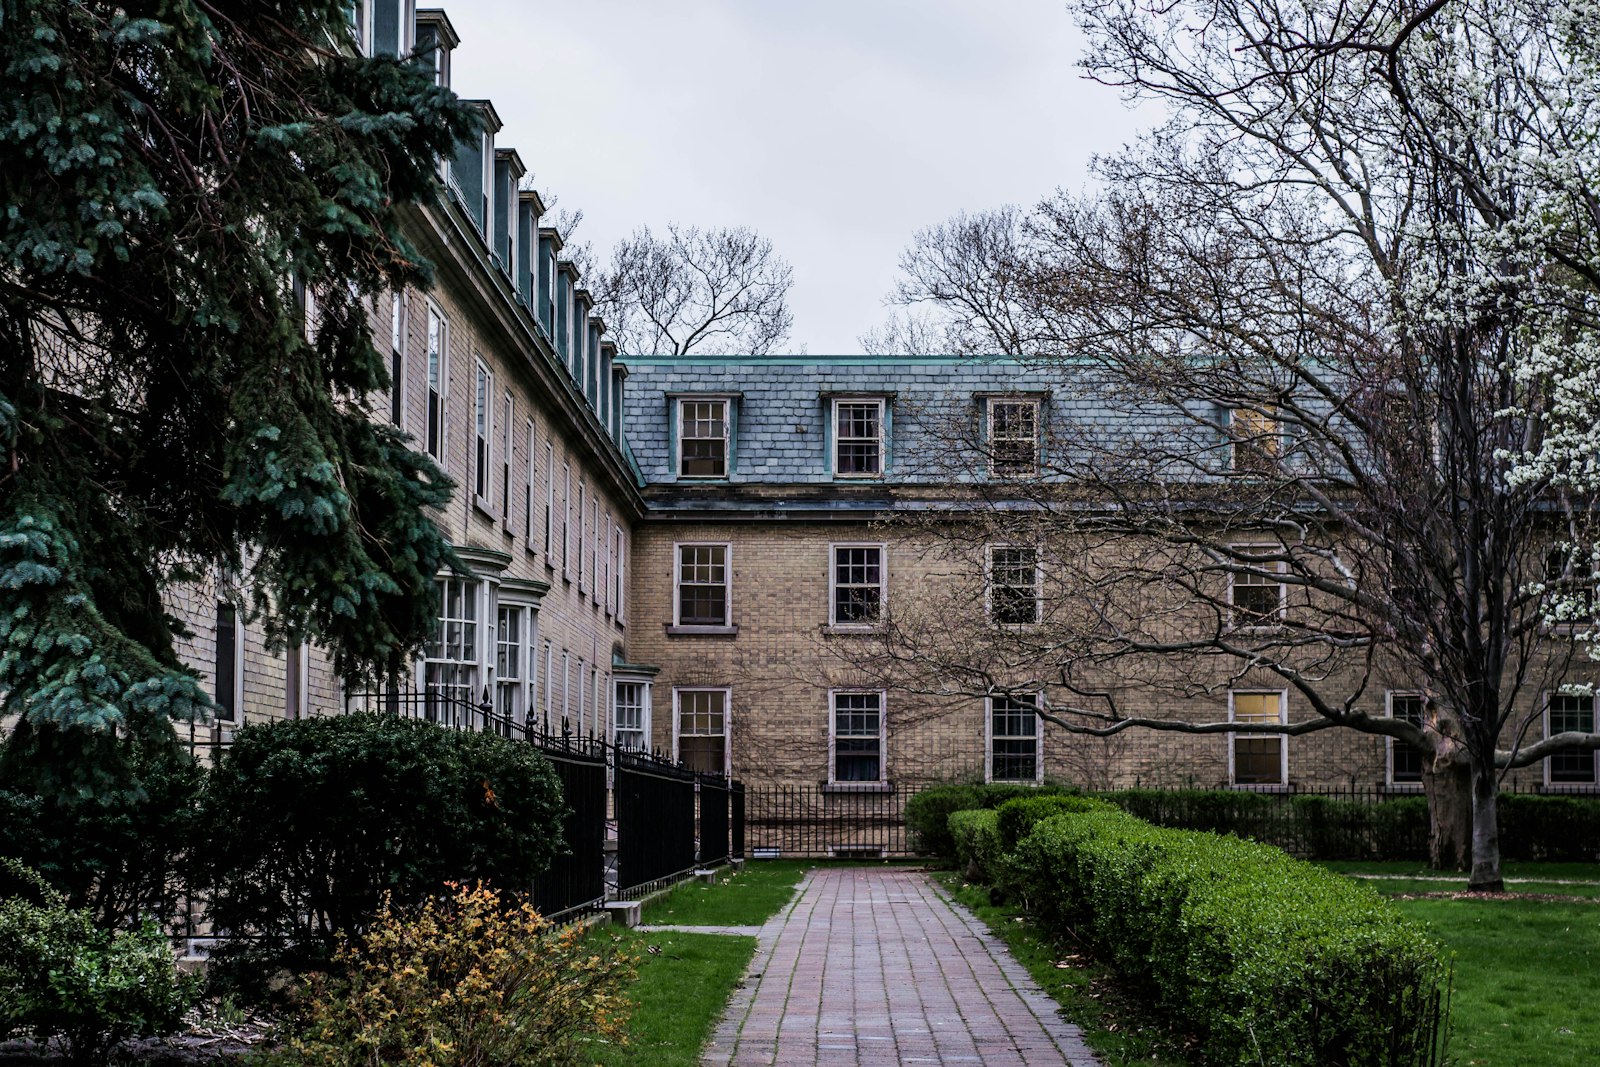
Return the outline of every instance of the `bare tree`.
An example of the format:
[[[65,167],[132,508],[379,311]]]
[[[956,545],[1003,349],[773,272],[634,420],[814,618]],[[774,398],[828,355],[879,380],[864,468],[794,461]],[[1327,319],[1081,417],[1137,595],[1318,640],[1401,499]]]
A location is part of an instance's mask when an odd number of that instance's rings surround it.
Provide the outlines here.
[[[902,604],[871,654],[897,685],[973,693],[1046,688],[1049,720],[1068,732],[1111,737],[1132,729],[1227,735],[1241,725],[1126,707],[1127,680],[1184,696],[1268,685],[1289,690],[1303,714],[1291,722],[1250,722],[1248,732],[1291,737],[1340,727],[1390,737],[1422,754],[1438,864],[1469,867],[1475,889],[1501,884],[1495,798],[1505,773],[1556,753],[1600,749],[1593,730],[1540,735],[1539,694],[1569,682],[1575,641],[1594,629],[1593,609],[1551,611],[1563,588],[1592,587],[1589,520],[1595,503],[1581,482],[1522,458],[1542,454],[1553,372],[1525,373],[1533,353],[1594,330],[1595,172],[1547,177],[1503,163],[1578,142],[1583,122],[1549,120],[1565,96],[1545,86],[1553,54],[1585,46],[1557,15],[1509,2],[1266,5],[1222,2],[1082,4],[1079,13],[1097,49],[1086,64],[1095,76],[1170,102],[1173,123],[1138,146],[1099,164],[1109,192],[1095,198],[1051,197],[1023,225],[1026,269],[1008,263],[1004,283],[1040,325],[1037,350],[1062,355],[1062,403],[1055,405],[1038,477],[989,481],[994,447],[952,418],[973,478],[996,505],[936,526],[966,582],[952,596],[996,596],[979,555],[984,544],[1040,545],[1049,581],[1036,625],[963,627],[939,604]],[[1428,697],[1421,722],[1381,715],[1373,696],[1398,680]],[[983,296],[941,297],[960,316]]]
[[[1009,204],[1001,208],[957,216],[917,232],[900,259],[901,278],[885,302],[904,310],[883,326],[861,338],[864,349],[877,354],[1019,355],[1037,353],[1042,337],[1026,283],[1028,262],[1027,212]]]
[[[614,248],[608,268],[591,282],[599,311],[622,354],[770,354],[787,339],[794,320],[785,300],[792,281],[792,267],[775,253],[771,241],[744,227],[705,230],[672,224],[662,237],[643,226]]]

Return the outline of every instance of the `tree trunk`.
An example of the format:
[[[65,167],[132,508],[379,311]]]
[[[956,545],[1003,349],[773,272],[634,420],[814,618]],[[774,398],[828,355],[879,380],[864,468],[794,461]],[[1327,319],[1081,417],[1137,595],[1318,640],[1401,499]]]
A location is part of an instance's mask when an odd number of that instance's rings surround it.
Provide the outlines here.
[[[1501,872],[1497,817],[1498,777],[1492,766],[1486,771],[1475,768],[1472,785],[1472,859],[1468,890],[1475,892],[1502,892],[1504,888]]]
[[[1474,855],[1474,800],[1472,768],[1464,753],[1457,750],[1424,763],[1423,781],[1430,821],[1429,848],[1429,865],[1438,870],[1467,871]]]

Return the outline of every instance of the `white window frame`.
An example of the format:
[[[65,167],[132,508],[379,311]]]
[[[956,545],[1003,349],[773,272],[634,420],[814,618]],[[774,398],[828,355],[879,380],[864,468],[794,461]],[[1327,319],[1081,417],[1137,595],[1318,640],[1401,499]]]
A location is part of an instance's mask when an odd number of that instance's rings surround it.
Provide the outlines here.
[[[988,543],[985,547],[985,618],[989,625],[1010,629],[1040,625],[1043,617],[1043,553],[1039,546],[1009,542]],[[994,576],[996,551],[1026,550],[1034,552],[1034,619],[1024,622],[1002,622],[995,618]]]
[[[502,424],[500,436],[500,445],[502,454],[500,458],[502,522],[507,530],[511,529],[512,508],[510,499],[514,450],[513,428],[515,421],[515,403],[513,393],[508,388],[503,394],[501,407],[502,411]]]
[[[488,638],[490,600],[485,583],[477,579],[453,577],[435,579],[439,608],[434,618],[435,636],[425,647],[423,653],[424,691],[437,690],[447,695],[463,691],[465,704],[476,707],[482,696],[486,668],[485,643]],[[464,607],[470,603],[473,615],[448,616],[452,586],[460,586],[460,602]],[[447,642],[450,624],[472,628],[470,640]]]
[[[1264,556],[1283,552],[1281,545],[1252,543],[1229,544],[1230,552],[1228,578],[1229,630],[1270,630],[1282,625],[1287,606],[1288,586],[1282,578],[1288,574],[1285,560],[1268,560]],[[1241,620],[1236,603],[1237,589],[1242,588],[1266,588],[1274,584],[1277,588],[1277,606],[1270,615],[1253,621]],[[1281,578],[1277,583],[1266,582],[1240,581],[1241,575],[1238,568],[1255,566],[1254,569],[1266,570],[1268,563]],[[1256,566],[1248,562],[1254,555]]]
[[[723,751],[723,774],[731,774],[731,721],[732,711],[731,688],[719,686],[675,686],[673,690],[672,709],[672,734],[673,746],[672,757],[674,762],[681,762],[681,726],[681,698],[684,693],[719,692],[723,695],[722,727]],[[686,736],[718,736],[711,734],[692,734]]]
[[[881,786],[887,783],[887,697],[886,690],[874,688],[852,687],[830,688],[828,695],[828,781],[830,785],[849,787]],[[874,779],[838,779],[838,698],[842,696],[875,696],[878,702],[877,711],[877,741],[878,777]],[[864,738],[875,735],[860,734],[846,736]]]
[[[524,550],[532,555],[535,551],[535,515],[537,435],[534,419],[530,418],[525,421],[527,455],[526,474],[526,483],[524,487]]]
[[[563,467],[564,480],[563,490],[562,561],[562,571],[564,578],[568,581],[572,580],[571,549],[572,502],[572,486],[570,462],[564,462]]]
[[[615,617],[619,625],[623,625],[625,621],[626,587],[625,571],[627,546],[624,529],[618,524],[615,528],[616,550],[616,561],[614,578],[615,592]]]
[[[365,57],[371,57],[373,53],[374,29],[374,11],[377,0],[353,0],[351,12],[351,28],[355,46],[359,54]]]
[[[578,478],[578,593],[584,592],[587,586],[587,578],[589,574],[584,567],[584,544],[587,528],[585,520],[590,514],[584,506],[584,492],[587,488],[581,474]]]
[[[494,374],[480,355],[476,360],[473,399],[473,422],[474,444],[472,475],[473,496],[475,505],[485,512],[492,515],[492,497],[491,477],[493,436]]]
[[[629,709],[636,707],[639,712],[639,724],[637,728],[630,727],[627,732],[640,734],[642,744],[633,751],[651,752],[652,727],[651,684],[647,679],[613,677],[612,742],[620,747],[626,747],[620,739],[621,732],[620,715],[624,705],[620,695],[624,687],[635,687],[639,693],[638,705],[628,704]]]
[[[992,694],[985,699],[985,781],[1012,784],[1039,783],[1043,781],[1043,721],[1039,713],[1039,705],[1042,701],[1042,694],[1033,692],[1035,725],[1034,738],[1034,751],[1035,773],[1032,779],[994,777],[994,743],[997,739],[994,730],[995,703],[996,697]],[[1020,740],[1022,735],[998,735],[1000,740]],[[1016,699],[1005,697],[999,699]]]
[[[1397,747],[1400,743],[1395,737],[1385,737],[1385,783],[1388,788],[1399,790],[1419,790],[1424,786],[1420,777],[1416,780],[1397,781],[1395,777],[1395,756]],[[1386,690],[1385,697],[1385,718],[1395,718],[1395,700],[1400,699],[1414,698],[1421,701],[1423,717],[1425,721],[1428,699],[1424,691],[1412,689]]]
[[[874,631],[880,628],[886,604],[888,576],[887,545],[881,542],[838,542],[828,544],[828,626],[835,629],[857,631]],[[841,550],[852,550],[873,548],[878,554],[877,610],[873,617],[865,621],[842,621],[838,618],[839,564],[838,555]],[[870,588],[866,583],[848,583],[852,588]]]
[[[850,480],[871,480],[884,478],[888,460],[887,433],[887,403],[884,397],[857,396],[833,398],[830,406],[832,449],[832,469],[835,477]],[[841,406],[875,406],[877,411],[876,419],[878,432],[875,438],[862,437],[842,438],[839,432]],[[841,450],[846,441],[854,443],[873,441],[877,444],[877,470],[873,472],[842,472],[840,462]]]
[[[1242,790],[1281,790],[1289,788],[1288,736],[1281,734],[1257,734],[1237,732],[1227,734],[1228,742],[1227,751],[1228,776],[1230,788]],[[1257,740],[1276,739],[1279,744],[1280,781],[1276,783],[1240,783],[1236,781],[1236,742],[1240,740]],[[1278,700],[1278,724],[1287,724],[1287,691],[1282,689],[1243,689],[1229,690],[1228,697],[1229,722],[1237,722],[1235,706],[1237,696],[1276,696]]]
[[[1039,470],[1040,448],[1040,429],[1042,402],[1038,397],[1022,396],[986,397],[986,437],[988,472],[992,477],[1019,478],[1036,476]],[[1031,408],[1033,425],[1032,435],[1026,440],[1029,447],[1029,457],[1025,468],[1003,469],[997,461],[999,447],[1002,442],[1016,444],[1024,439],[1017,437],[999,438],[997,431],[996,407],[1007,405]]]
[[[546,462],[545,466],[546,478],[546,489],[543,522],[543,546],[547,566],[553,567],[552,548],[552,528],[555,490],[554,445],[553,440],[547,440],[545,447]]]
[[[732,625],[732,542],[693,541],[689,542],[673,542],[673,623],[674,627],[689,626],[717,626],[726,627]],[[682,616],[683,559],[682,550],[686,548],[721,548],[723,552],[723,580],[721,584],[723,591],[724,616],[722,623],[684,622]],[[710,587],[715,583],[689,583],[696,586]]]
[[[524,725],[529,721],[531,676],[533,672],[532,653],[532,613],[528,606],[514,603],[499,603],[496,607],[494,638],[494,710],[507,718],[515,725]],[[514,645],[506,641],[502,620],[508,615],[514,617],[517,630]],[[508,647],[515,650],[517,667],[514,674],[506,674],[501,665]],[[505,716],[503,697],[510,690],[511,701],[510,716]]]
[[[611,616],[613,610],[612,599],[612,556],[610,550],[612,519],[609,509],[604,509],[598,517],[595,530],[595,549],[597,560],[597,602],[606,616]]]
[[[449,320],[433,301],[429,299],[427,307],[429,317],[428,324],[426,366],[427,399],[425,417],[424,448],[427,454],[442,466],[447,452],[447,414],[449,371]]]
[[[405,350],[409,308],[409,301],[406,289],[390,290],[390,353],[389,357],[390,389],[390,422],[397,427],[404,429],[407,395]]]
[[[542,703],[543,729],[546,734],[552,733],[555,720],[555,690],[554,655],[553,642],[547,638],[543,643],[543,676],[544,698]]]
[[[1552,791],[1587,791],[1600,784],[1600,750],[1586,753],[1564,753],[1556,755],[1578,756],[1587,755],[1591,758],[1592,776],[1588,781],[1558,781],[1551,777],[1551,762],[1555,755],[1548,756],[1540,761],[1543,768],[1543,781],[1546,788]],[[1600,725],[1600,708],[1596,708],[1600,700],[1600,694],[1585,696],[1548,691],[1543,694],[1542,720],[1545,738],[1552,736],[1551,719],[1551,702],[1557,698],[1580,699],[1589,701],[1591,730]]]
[[[725,396],[706,395],[675,398],[676,436],[676,475],[679,479],[696,480],[712,480],[727,479],[731,470],[732,430],[730,417],[733,409],[732,399]],[[690,439],[698,441],[709,441],[720,440],[722,448],[720,473],[711,474],[688,474],[684,472],[685,456],[685,443]],[[686,431],[688,406],[694,404],[712,404],[721,406],[722,433],[720,437],[688,437]]]

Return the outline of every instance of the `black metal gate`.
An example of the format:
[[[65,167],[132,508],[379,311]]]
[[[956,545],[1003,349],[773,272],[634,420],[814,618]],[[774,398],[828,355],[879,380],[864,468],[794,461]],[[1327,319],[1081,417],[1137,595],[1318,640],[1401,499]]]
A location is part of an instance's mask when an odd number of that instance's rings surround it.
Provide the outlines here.
[[[699,778],[699,845],[698,860],[703,867],[726,861],[730,855],[730,821],[731,784],[728,778],[719,775],[701,774]]]

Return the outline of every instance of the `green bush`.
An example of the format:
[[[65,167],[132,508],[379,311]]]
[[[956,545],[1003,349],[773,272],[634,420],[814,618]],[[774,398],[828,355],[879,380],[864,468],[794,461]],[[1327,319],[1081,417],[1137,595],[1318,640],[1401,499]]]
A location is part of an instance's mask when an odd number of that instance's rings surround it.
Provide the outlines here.
[[[338,933],[361,936],[390,893],[397,905],[416,904],[451,881],[482,880],[512,891],[525,891],[562,846],[566,813],[557,776],[542,755],[525,743],[383,716],[356,715],[279,722],[243,728],[209,779],[202,803],[201,881],[211,887],[209,918],[228,937],[212,968],[224,986],[247,998],[259,997],[274,974],[311,970],[328,962]]]
[[[1196,1036],[1203,1063],[1295,1065],[1403,1065],[1428,1063],[1442,1031],[1439,989],[1446,973],[1437,948],[1373,890],[1259,844],[1210,834],[1158,828],[1122,812],[1094,812],[1047,817],[1022,839],[1009,863],[1045,927],[1086,939],[1182,1030]]]
[[[949,817],[949,832],[954,844],[954,857],[965,878],[972,881],[991,883],[996,879],[996,867],[1001,855],[998,834],[998,815],[993,809],[979,809],[953,811]]]
[[[148,737],[119,731],[39,726],[23,721],[7,736],[0,754],[0,855],[15,858],[39,873],[64,896],[68,907],[89,909],[102,927],[117,928],[135,926],[142,915],[174,915],[184,891],[182,857],[193,846],[193,819],[203,773],[164,723]],[[85,780],[85,768],[95,768],[94,777]]]
[[[1547,795],[1543,796],[1502,793],[1498,799],[1498,808],[1502,857],[1506,859],[1525,860],[1590,862],[1600,858],[1600,798]]]
[[[1038,822],[1055,815],[1114,811],[1118,810],[1113,804],[1096,798],[1070,794],[1045,794],[1014,798],[999,805],[996,810],[999,847],[1005,853],[1013,852],[1020,840],[1027,835]]]
[[[948,821],[951,813],[963,810],[995,808],[1009,800],[1021,797],[1077,793],[1075,787],[1047,784],[1036,786],[1012,783],[955,783],[926,788],[911,797],[906,803],[905,818],[912,850],[952,861],[956,856],[955,843],[950,834]]]
[[[1397,797],[1376,803],[1310,795],[1288,796],[1228,790],[1139,790],[1105,793],[1105,798],[1132,814],[1160,826],[1233,835],[1275,845],[1303,858],[1317,860],[1356,860],[1427,859],[1429,826],[1426,802],[1422,797]]]
[[[197,981],[178,975],[170,943],[154,921],[147,920],[132,930],[109,930],[98,927],[90,910],[67,907],[63,896],[16,861],[0,861],[13,880],[34,884],[39,903],[17,895],[0,901],[0,1040],[22,1035],[40,1040],[64,1039],[73,1064],[105,1064],[115,1046],[128,1037],[161,1035],[175,1031],[197,992]]]

